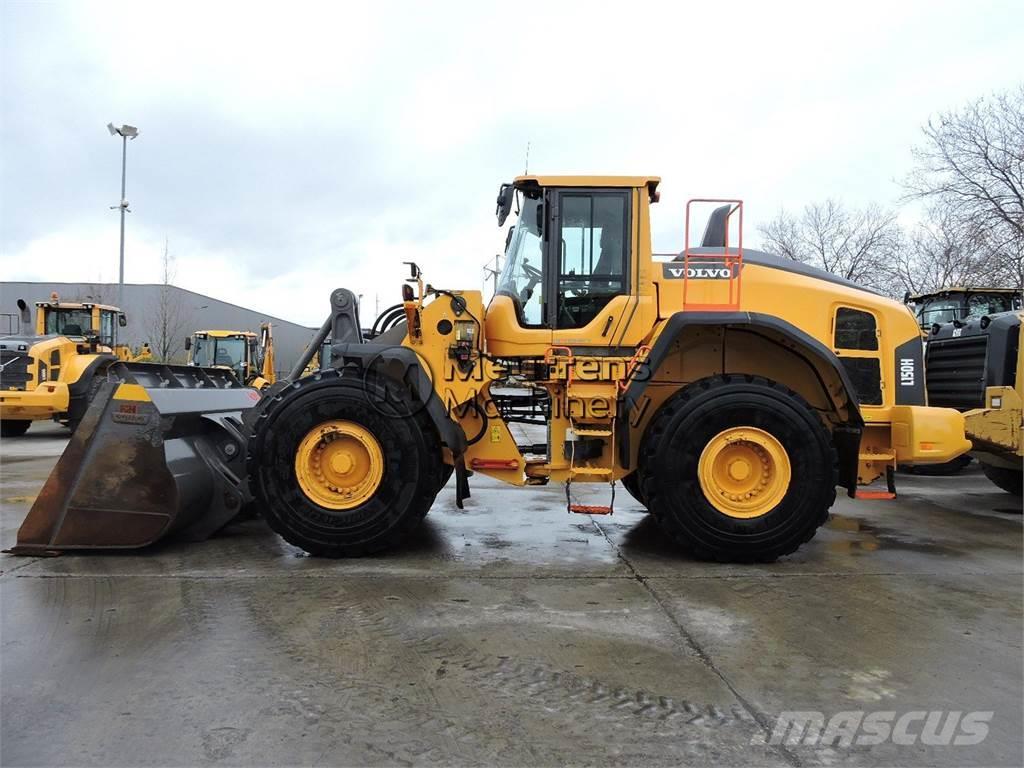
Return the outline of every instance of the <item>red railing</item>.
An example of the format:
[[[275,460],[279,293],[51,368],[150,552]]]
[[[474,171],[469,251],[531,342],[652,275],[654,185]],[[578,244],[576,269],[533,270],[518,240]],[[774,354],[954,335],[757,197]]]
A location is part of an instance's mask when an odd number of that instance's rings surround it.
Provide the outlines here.
[[[688,311],[726,311],[739,309],[741,294],[741,280],[743,256],[743,201],[736,199],[690,199],[686,206],[683,294],[683,310]],[[724,219],[724,247],[721,253],[695,253],[690,243],[690,229],[691,207],[695,203],[709,203],[728,204],[730,208]],[[690,280],[711,281],[718,282],[724,280],[728,282],[727,298],[723,301],[690,301]],[[735,248],[730,251],[730,232],[733,216],[738,214],[738,241]],[[706,299],[708,292],[705,287],[702,294]]]

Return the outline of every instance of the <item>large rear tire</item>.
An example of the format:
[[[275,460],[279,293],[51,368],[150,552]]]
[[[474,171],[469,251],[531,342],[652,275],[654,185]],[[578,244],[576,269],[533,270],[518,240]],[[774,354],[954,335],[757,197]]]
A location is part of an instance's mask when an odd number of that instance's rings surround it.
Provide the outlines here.
[[[424,518],[441,486],[443,462],[439,437],[423,413],[398,417],[384,414],[372,404],[387,401],[380,381],[349,369],[322,371],[275,393],[253,425],[247,466],[254,498],[271,528],[291,543],[316,556],[351,557],[377,553],[394,546]]]
[[[735,374],[707,378],[691,384],[666,401],[645,432],[641,446],[642,490],[656,522],[690,553],[701,559],[738,562],[769,562],[790,553],[811,538],[828,517],[828,511],[836,498],[837,458],[830,434],[814,410],[796,392],[762,377]]]
[[[1003,491],[1018,496],[1024,495],[1024,471],[1001,467],[981,462],[982,469],[986,477]]]
[[[4,419],[0,421],[0,436],[5,437],[19,437],[25,434],[32,424],[31,420],[18,420]]]

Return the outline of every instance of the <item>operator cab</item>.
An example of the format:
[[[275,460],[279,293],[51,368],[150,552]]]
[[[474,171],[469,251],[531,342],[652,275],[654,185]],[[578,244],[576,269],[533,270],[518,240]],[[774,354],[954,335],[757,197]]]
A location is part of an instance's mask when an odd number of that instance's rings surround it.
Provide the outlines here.
[[[256,336],[250,333],[240,333],[201,331],[186,339],[186,348],[189,352],[188,364],[195,366],[229,368],[243,381],[247,379],[249,365],[257,359]]]
[[[61,302],[58,295],[54,293],[49,302],[37,302],[37,335],[58,335],[67,337],[75,341],[83,342],[91,339],[100,345],[113,349],[117,344],[117,328],[126,324],[125,316],[118,308],[100,304],[69,302]]]
[[[488,345],[497,353],[533,354],[534,345],[617,346],[637,343],[628,339],[626,315],[636,309],[637,255],[632,252],[641,218],[646,226],[648,199],[656,199],[657,177],[519,177],[511,184],[502,185],[498,199],[499,226],[513,210],[519,216],[507,235],[505,258],[495,295],[488,309]]]
[[[904,302],[911,307],[921,328],[926,331],[934,326],[952,322],[962,322],[966,320],[1008,311],[1021,309],[1021,291],[1008,288],[966,288],[956,287],[932,293],[913,295],[908,292],[904,298]]]

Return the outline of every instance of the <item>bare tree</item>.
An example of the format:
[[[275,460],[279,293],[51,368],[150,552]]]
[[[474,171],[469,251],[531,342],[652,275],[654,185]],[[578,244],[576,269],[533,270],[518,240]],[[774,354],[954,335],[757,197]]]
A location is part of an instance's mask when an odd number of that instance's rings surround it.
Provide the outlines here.
[[[169,251],[169,245],[166,240],[162,258],[162,279],[156,303],[147,317],[146,330],[154,361],[167,363],[176,361],[183,349],[184,337],[188,333],[187,318],[180,295],[172,285],[176,270],[174,258]]]
[[[927,217],[910,232],[903,247],[896,252],[890,267],[894,290],[900,289],[914,293],[924,293],[955,286],[979,286],[991,282],[988,274],[991,268],[987,250],[974,227],[964,224],[957,215],[946,206],[939,203],[929,209]]]
[[[924,142],[913,150],[916,166],[905,181],[907,199],[924,201],[940,206],[960,233],[969,233],[968,237],[985,263],[981,283],[1001,282],[1020,287],[1024,267],[1021,260],[1024,253],[1024,88],[1024,84],[1015,89],[986,99],[978,99],[960,110],[940,114],[923,128]]]
[[[883,290],[892,291],[888,274],[901,242],[901,231],[894,212],[872,205],[862,209],[849,209],[837,200],[829,199],[823,202],[808,204],[798,216],[782,210],[774,220],[758,228],[767,246],[779,255],[809,264],[858,283]]]

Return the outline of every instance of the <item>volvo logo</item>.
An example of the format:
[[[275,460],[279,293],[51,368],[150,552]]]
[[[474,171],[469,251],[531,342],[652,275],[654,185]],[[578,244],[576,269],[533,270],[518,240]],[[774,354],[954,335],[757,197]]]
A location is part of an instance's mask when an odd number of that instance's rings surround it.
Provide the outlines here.
[[[691,264],[687,267],[681,264],[663,264],[663,279],[710,279],[714,280],[729,279],[734,276],[735,267],[731,267],[720,264],[707,263],[703,264]]]

